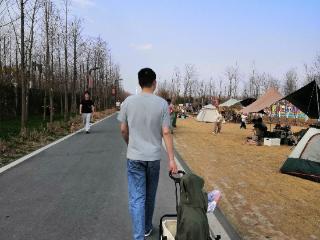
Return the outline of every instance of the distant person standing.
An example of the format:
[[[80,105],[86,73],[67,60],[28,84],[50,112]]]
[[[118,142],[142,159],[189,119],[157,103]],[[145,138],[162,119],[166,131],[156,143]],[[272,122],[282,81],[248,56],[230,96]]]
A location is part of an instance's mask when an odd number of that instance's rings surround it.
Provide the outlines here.
[[[133,240],[143,240],[151,234],[153,228],[152,221],[155,204],[155,199],[158,185],[162,144],[162,137],[165,143],[168,157],[168,170],[177,173],[177,167],[174,159],[173,146],[173,140],[170,131],[170,117],[168,103],[163,99],[153,94],[156,88],[156,74],[151,68],[145,68],[140,70],[138,74],[139,84],[143,90],[140,94],[129,96],[122,104],[118,119],[121,123],[121,134],[128,146],[127,151],[127,169],[129,200],[129,207],[133,228]]]
[[[246,114],[242,114],[241,116],[241,120],[240,129],[244,128],[245,129],[246,129],[246,125],[247,115]]]
[[[177,118],[177,110],[175,106],[173,106],[173,111],[172,116],[173,114],[173,119],[172,124],[173,128],[174,128],[178,127],[176,126]]]
[[[174,125],[173,127],[174,115],[174,107],[171,101],[171,99],[167,99],[168,106],[169,110],[170,118],[170,127],[171,133],[173,133],[173,129]]]
[[[223,116],[217,111],[216,115],[214,116],[213,123],[213,132],[211,133],[216,134],[217,134],[221,132],[223,119]]]
[[[83,98],[80,104],[80,115],[82,115],[83,121],[84,127],[85,125],[85,130],[87,134],[90,133],[90,123],[91,117],[94,112],[94,102],[90,99],[90,95],[88,91],[87,90],[84,94],[84,100]]]
[[[222,125],[222,124],[224,120],[224,118],[222,114],[220,112],[217,118],[217,132],[215,133],[221,133]]]

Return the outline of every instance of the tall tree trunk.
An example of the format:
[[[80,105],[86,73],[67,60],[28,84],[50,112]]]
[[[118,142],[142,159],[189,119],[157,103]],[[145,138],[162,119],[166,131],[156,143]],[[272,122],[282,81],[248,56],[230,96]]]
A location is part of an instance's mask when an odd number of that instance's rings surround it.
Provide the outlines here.
[[[0,36],[0,78],[1,80],[3,78],[2,71],[2,52],[1,51],[2,47],[1,46],[2,46],[1,42],[2,40]],[[5,47],[5,37],[3,38],[4,44],[3,50]],[[4,52],[5,54],[5,49]],[[5,60],[5,57],[4,58]]]
[[[51,41],[51,62],[50,79],[51,82],[50,87],[50,93],[49,97],[50,107],[50,123],[52,123],[53,122],[54,112],[53,98],[54,92],[54,73],[53,75],[54,67],[54,61],[53,50],[54,48],[53,43],[54,45],[53,38],[53,34],[52,32]]]
[[[79,94],[80,92],[79,97],[79,102],[81,102],[81,93],[85,91],[83,91],[84,85],[83,79],[85,78],[84,75],[84,65],[82,64],[80,64],[80,68],[79,73],[80,71],[79,81],[80,85],[79,83]]]
[[[26,105],[25,82],[25,52],[24,33],[24,0],[20,0],[21,19],[21,129],[20,131],[21,135],[25,136],[26,134]]]
[[[50,78],[50,55],[49,36],[49,14],[50,2],[46,1],[45,2],[45,24],[46,42],[46,64],[45,69],[46,67],[45,75],[47,76],[45,76],[49,93],[49,100],[50,118],[50,124],[52,121],[52,110],[51,105],[52,99],[52,86]]]
[[[18,69],[19,71],[18,56],[18,50],[16,47],[15,52],[15,67],[17,72],[16,73],[14,76],[15,76],[15,114],[17,117],[18,113],[18,82],[19,76]]]
[[[38,88],[41,89],[42,87],[42,58],[40,54],[40,60],[38,66],[39,75],[38,76]]]
[[[76,22],[74,25],[73,47],[74,54],[73,59],[73,76],[72,93],[72,112],[75,113],[76,111],[76,88],[77,70],[77,29]]]
[[[68,25],[67,27],[68,21],[68,1],[66,0],[65,9],[65,42],[64,46],[65,64],[65,77],[64,82],[65,80],[64,89],[65,100],[64,113],[64,121],[67,121],[68,119],[68,59],[67,52],[68,36]]]
[[[63,111],[63,89],[62,82],[63,84],[62,77],[61,64],[60,49],[59,47],[58,54],[58,64],[59,72],[60,92],[59,90],[60,94],[60,115],[62,116],[64,112]]]
[[[43,121],[46,121],[47,105],[47,94],[46,85],[45,83],[44,91],[43,106]]]
[[[54,122],[53,121],[54,113],[53,95],[54,95],[54,78],[53,69],[54,65],[53,58],[53,38],[52,40],[51,61],[50,82],[51,80],[50,85],[50,92],[49,96],[50,108],[50,123]]]
[[[31,21],[30,36],[30,43],[28,57],[28,72],[29,76],[28,80],[28,86],[26,89],[26,121],[28,120],[29,110],[29,99],[30,87],[34,85],[33,73],[32,54],[33,45],[34,39],[34,27],[35,17],[36,13],[37,5],[38,0],[36,0],[34,4]],[[29,86],[30,83],[31,86]]]

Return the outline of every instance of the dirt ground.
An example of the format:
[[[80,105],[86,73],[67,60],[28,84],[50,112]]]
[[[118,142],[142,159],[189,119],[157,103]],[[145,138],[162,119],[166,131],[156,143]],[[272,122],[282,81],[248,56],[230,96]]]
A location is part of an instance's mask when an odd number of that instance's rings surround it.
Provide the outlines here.
[[[248,145],[244,144],[246,136],[251,135],[252,125],[248,125],[247,130],[240,130],[238,124],[223,124],[222,133],[218,135],[212,134],[212,124],[198,122],[192,118],[185,120],[178,120],[177,127],[174,134],[176,148],[193,171],[205,179],[207,190],[218,189],[222,191],[222,199],[220,203],[220,207],[239,233],[245,239],[320,239],[320,184],[288,175],[282,174],[278,171],[292,150],[287,146],[272,146],[274,147]]]

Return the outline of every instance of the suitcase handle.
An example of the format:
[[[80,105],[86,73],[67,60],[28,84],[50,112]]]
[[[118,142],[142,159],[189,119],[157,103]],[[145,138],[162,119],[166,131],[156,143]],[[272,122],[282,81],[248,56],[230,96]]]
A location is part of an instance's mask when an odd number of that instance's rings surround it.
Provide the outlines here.
[[[173,174],[170,170],[169,173],[169,177],[175,181],[176,183],[180,183],[181,176],[185,175],[185,172],[181,170],[177,170],[179,171],[175,174]],[[179,175],[178,176],[178,177],[175,176]]]

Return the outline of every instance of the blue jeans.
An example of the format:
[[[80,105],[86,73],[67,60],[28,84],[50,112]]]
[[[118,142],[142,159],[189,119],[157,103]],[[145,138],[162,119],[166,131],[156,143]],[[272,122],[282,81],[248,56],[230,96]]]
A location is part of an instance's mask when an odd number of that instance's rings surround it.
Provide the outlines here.
[[[152,229],[152,220],[155,204],[155,200],[159,177],[160,167],[160,160],[154,161],[144,161],[128,160],[127,163],[128,185],[129,197],[129,209],[131,216],[133,228],[133,240],[144,240],[144,234]]]

